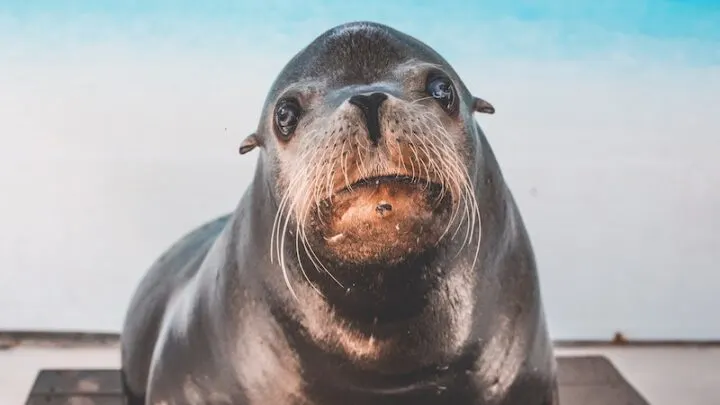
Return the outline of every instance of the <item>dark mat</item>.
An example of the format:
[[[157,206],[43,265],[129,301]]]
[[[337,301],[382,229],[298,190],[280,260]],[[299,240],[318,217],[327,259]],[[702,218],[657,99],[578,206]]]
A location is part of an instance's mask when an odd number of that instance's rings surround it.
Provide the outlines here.
[[[559,356],[558,361],[558,374],[560,386],[560,405],[649,405],[647,401],[629,384],[607,358],[601,356],[583,357],[569,357]],[[125,405],[121,390],[120,374],[118,370],[95,369],[97,370],[40,370],[25,405],[67,405],[71,404],[94,405]]]
[[[560,388],[560,405],[650,405],[639,393],[620,373],[606,357],[602,356],[572,357],[558,356],[558,377]]]

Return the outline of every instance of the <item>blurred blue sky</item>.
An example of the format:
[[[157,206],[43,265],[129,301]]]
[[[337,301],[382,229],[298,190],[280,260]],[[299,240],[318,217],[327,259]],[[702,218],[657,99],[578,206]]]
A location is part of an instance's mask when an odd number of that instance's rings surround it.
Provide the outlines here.
[[[128,0],[124,1],[90,0],[63,1],[57,0],[0,0],[0,38],[48,41],[71,38],[75,41],[101,40],[107,35],[140,41],[153,37],[157,39],[183,39],[205,47],[236,37],[263,38],[263,42],[276,47],[286,43],[293,50],[331,26],[353,20],[372,20],[389,24],[421,38],[446,54],[457,51],[449,40],[464,36],[463,51],[467,53],[467,41],[473,41],[478,51],[486,55],[534,58],[578,58],[592,54],[622,51],[634,56],[692,64],[716,64],[720,62],[720,0],[605,0],[601,1],[561,0],[510,1],[456,0],[433,1],[388,0],[370,0],[358,2],[307,0],[299,1],[248,1]]]

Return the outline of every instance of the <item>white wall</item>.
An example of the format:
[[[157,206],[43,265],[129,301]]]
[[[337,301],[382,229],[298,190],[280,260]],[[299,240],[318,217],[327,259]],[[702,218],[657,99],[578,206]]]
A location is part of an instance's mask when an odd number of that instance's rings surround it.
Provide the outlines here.
[[[242,44],[226,53],[160,47],[142,52],[117,42],[34,54],[31,49],[4,49],[0,66],[0,269],[0,329],[118,331],[132,290],[150,263],[181,234],[211,218],[232,209],[251,178],[257,154],[241,157],[236,152],[240,140],[255,127],[267,87],[293,51],[269,57],[243,58]],[[717,310],[720,287],[720,124],[717,115],[720,90],[720,69],[669,66],[661,69],[617,61],[601,61],[523,63],[509,60],[475,63],[471,59],[455,65],[472,89],[497,107],[495,116],[478,116],[498,156],[523,213],[536,248],[544,297],[554,338],[606,338],[619,329],[632,338],[720,339]]]

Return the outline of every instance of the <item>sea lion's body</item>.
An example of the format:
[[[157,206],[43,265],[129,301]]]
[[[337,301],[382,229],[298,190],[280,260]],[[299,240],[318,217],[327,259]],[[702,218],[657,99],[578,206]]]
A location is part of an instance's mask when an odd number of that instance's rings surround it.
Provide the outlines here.
[[[555,363],[543,309],[533,251],[523,221],[485,136],[472,117],[472,98],[446,62],[420,42],[382,25],[354,22],[323,34],[289,63],[271,88],[260,125],[250,147],[262,146],[254,178],[233,213],[198,228],[179,241],[154,264],[133,296],[122,335],[122,369],[127,392],[136,403],[163,404],[306,405],[456,404],[551,405],[557,402]],[[458,97],[440,110],[432,104],[405,101],[412,93],[416,59],[442,67],[458,88]],[[291,91],[305,91],[299,98],[305,107],[299,126],[288,126],[288,111],[282,110],[273,127],[270,107]],[[428,187],[419,189],[414,181],[369,175],[402,166],[414,180],[424,165]],[[468,182],[450,179],[438,169],[456,170],[462,162]],[[458,224],[457,232],[444,233],[441,224]],[[355,185],[353,192],[324,184]],[[293,129],[272,136],[278,125]],[[336,161],[354,158],[354,168]],[[422,141],[440,131],[445,138]],[[346,180],[333,180],[336,169]],[[444,98],[447,85],[434,94]]]

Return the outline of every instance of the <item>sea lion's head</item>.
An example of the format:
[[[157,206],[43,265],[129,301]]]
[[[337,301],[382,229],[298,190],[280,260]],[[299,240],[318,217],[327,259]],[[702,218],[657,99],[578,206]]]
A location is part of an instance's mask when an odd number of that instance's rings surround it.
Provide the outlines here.
[[[293,57],[280,73],[269,93],[258,130],[242,143],[241,154],[261,145],[271,173],[273,192],[279,208],[273,231],[273,254],[284,264],[288,251],[304,258],[304,262],[316,268],[306,273],[316,280],[317,274],[336,276],[342,271],[353,286],[359,281],[348,274],[369,274],[369,269],[390,269],[426,258],[444,246],[470,249],[477,255],[480,220],[474,185],[478,164],[479,133],[472,112],[494,113],[493,106],[470,93],[451,66],[431,48],[416,39],[381,24],[361,22],[345,24],[327,31]]]

